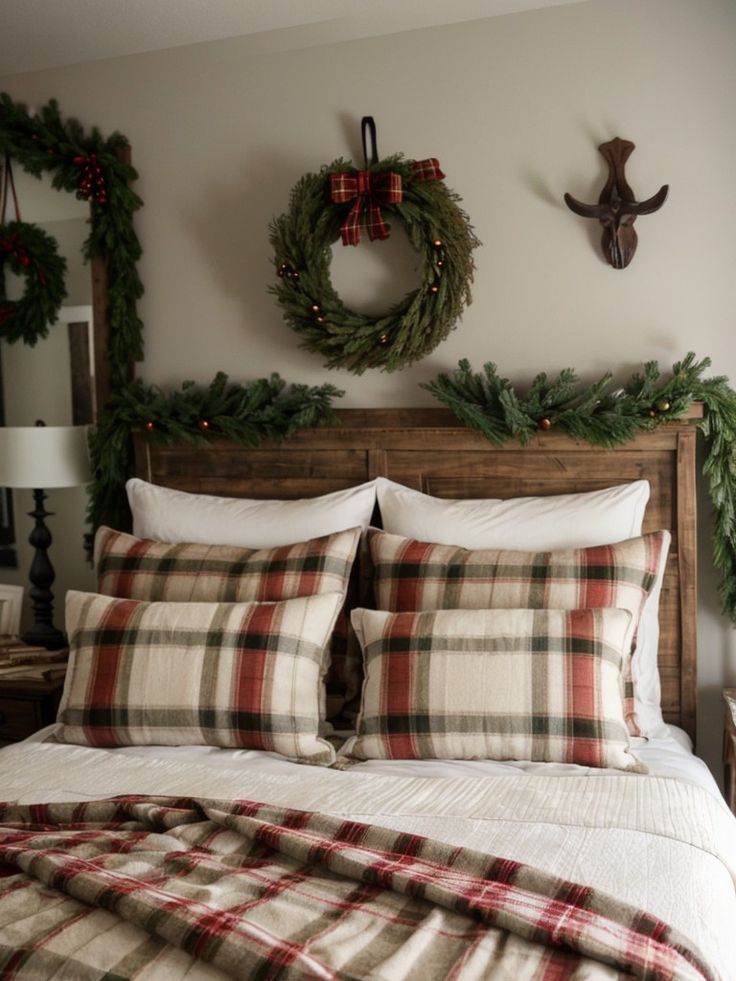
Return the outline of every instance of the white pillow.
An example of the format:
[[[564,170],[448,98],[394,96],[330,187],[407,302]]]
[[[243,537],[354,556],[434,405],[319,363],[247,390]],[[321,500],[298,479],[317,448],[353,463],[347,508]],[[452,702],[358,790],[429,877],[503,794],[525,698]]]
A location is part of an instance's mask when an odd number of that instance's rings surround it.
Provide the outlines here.
[[[376,487],[383,528],[386,532],[433,543],[476,549],[484,548],[541,551],[588,547],[613,543],[640,536],[650,490],[649,481],[640,480],[598,491],[572,494],[504,499],[446,499],[436,498],[383,478],[377,478]],[[667,732],[661,713],[661,692],[657,661],[659,631],[658,608],[668,548],[667,543],[656,582],[642,612],[632,669],[635,691],[636,720],[642,735],[655,737]]]
[[[436,498],[383,478],[377,478],[376,489],[384,531],[423,541],[472,549],[487,548],[527,551],[581,548],[609,544],[640,536],[646,506],[650,492],[649,481],[641,480],[598,491],[542,497],[523,497],[508,499],[475,499],[461,500]]]
[[[173,543],[192,543],[236,546],[258,549],[291,545],[309,539],[318,538],[359,526],[365,529],[369,525],[375,502],[375,482],[371,481],[358,486],[313,498],[295,500],[266,500],[233,498],[191,493],[158,486],[138,478],[132,478],[125,484],[133,519],[133,534],[138,537]]]
[[[649,738],[666,738],[670,732],[664,721],[661,710],[661,686],[657,660],[659,639],[659,623],[658,612],[663,581],[671,540],[668,536],[663,543],[661,560],[655,582],[642,610],[632,665],[632,679],[634,684],[636,721],[641,734]]]

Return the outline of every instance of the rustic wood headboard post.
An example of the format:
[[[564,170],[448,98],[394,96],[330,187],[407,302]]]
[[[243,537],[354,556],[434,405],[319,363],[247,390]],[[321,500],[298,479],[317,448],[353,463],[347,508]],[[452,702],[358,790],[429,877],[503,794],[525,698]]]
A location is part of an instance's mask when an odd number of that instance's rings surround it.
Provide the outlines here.
[[[680,677],[680,699],[681,725],[695,740],[697,686],[697,549],[696,532],[697,520],[696,497],[696,432],[691,428],[678,431],[677,438],[677,513],[679,577],[679,601],[682,654]]]
[[[339,425],[303,431],[284,442],[265,443],[253,449],[214,438],[208,447],[161,446],[140,433],[135,440],[135,474],[156,483],[193,492],[259,498],[291,498],[315,496],[383,476],[441,498],[502,498],[590,491],[643,478],[650,481],[651,493],[644,524],[645,532],[666,528],[672,532],[672,543],[661,596],[659,661],[664,719],[681,726],[694,740],[696,703],[696,558],[695,433],[691,421],[703,414],[697,405],[688,418],[639,435],[621,447],[606,450],[578,442],[555,430],[538,434],[524,448],[512,441],[497,447],[465,427],[446,409],[342,410]]]

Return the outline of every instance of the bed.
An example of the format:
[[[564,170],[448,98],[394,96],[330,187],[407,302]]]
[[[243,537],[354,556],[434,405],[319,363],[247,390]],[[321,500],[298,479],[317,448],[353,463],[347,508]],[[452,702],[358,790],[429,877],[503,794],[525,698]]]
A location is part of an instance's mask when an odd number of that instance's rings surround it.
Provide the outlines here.
[[[68,682],[65,722],[0,752],[3,798],[0,895],[0,958],[4,977],[211,978],[233,977],[500,978],[736,977],[736,826],[706,766],[692,753],[696,705],[695,432],[689,420],[659,428],[614,451],[598,450],[555,433],[542,433],[528,445],[491,446],[441,410],[344,410],[338,426],[303,432],[287,442],[248,450],[216,439],[205,449],[160,446],[141,435],[136,442],[136,474],[145,496],[151,484],[185,493],[249,499],[303,499],[338,493],[325,510],[255,518],[267,543],[297,514],[306,538],[319,534],[325,516],[356,504],[353,488],[379,483],[384,515],[400,524],[359,538],[330,537],[330,563],[356,549],[358,570],[341,593],[354,606],[369,607],[368,583],[391,605],[354,618],[366,651],[361,734],[338,731],[354,719],[347,689],[341,707],[321,705],[334,722],[273,752],[272,733],[253,746],[195,744],[86,740],[123,713],[130,732],[138,725],[128,704],[92,721]],[[511,637],[524,652],[531,623],[546,634],[591,629],[626,650],[634,617],[625,611],[515,610],[515,599],[471,600],[461,612],[437,597],[449,548],[453,570],[447,596],[459,598],[490,550],[473,521],[463,544],[464,510],[450,520],[451,501],[555,499],[553,512],[538,502],[535,526],[524,503],[500,507],[493,530],[538,555],[533,528],[556,529],[566,539],[594,533],[601,500],[629,514],[633,494],[642,512],[635,536],[603,529],[600,543],[575,545],[575,568],[613,554],[619,570],[642,562],[622,539],[647,543],[647,562],[661,562],[657,652],[660,716],[617,744],[608,734],[631,723],[617,680],[616,722],[562,743],[538,728],[517,735],[530,759],[486,731],[483,753],[469,735],[424,724],[446,707],[436,681],[390,683],[396,662],[383,639],[397,637],[402,656],[423,632],[463,633],[462,657],[469,656],[467,637]],[[159,564],[144,574],[148,594],[171,599],[172,552],[158,556],[151,529],[136,542],[112,533],[101,548],[116,585],[131,579],[129,557],[143,550]],[[205,521],[197,510],[185,553],[187,590],[208,582],[210,521],[232,525],[229,513],[216,503]],[[379,728],[386,687],[402,692],[432,690],[432,713],[408,703],[414,729],[396,739]],[[453,679],[465,705],[488,698],[481,669],[466,688],[453,658],[435,662],[441,679]],[[81,599],[70,615],[105,618],[137,599]],[[350,643],[342,636],[336,683],[349,684]],[[327,591],[316,614],[332,623],[339,605]],[[494,682],[507,701],[516,698],[514,676]],[[306,622],[318,600],[303,594],[296,614]],[[176,498],[162,498],[159,521],[176,516]],[[596,504],[585,520],[578,500],[558,496],[583,494]],[[619,571],[605,587],[625,607]],[[419,562],[414,538],[400,532],[427,527]],[[200,604],[199,598],[178,605],[177,626]],[[585,596],[601,596],[598,575],[586,579]],[[644,512],[640,481],[650,483]],[[500,545],[506,570],[510,545]],[[379,721],[367,737],[371,711]],[[626,683],[644,687],[641,674]]]

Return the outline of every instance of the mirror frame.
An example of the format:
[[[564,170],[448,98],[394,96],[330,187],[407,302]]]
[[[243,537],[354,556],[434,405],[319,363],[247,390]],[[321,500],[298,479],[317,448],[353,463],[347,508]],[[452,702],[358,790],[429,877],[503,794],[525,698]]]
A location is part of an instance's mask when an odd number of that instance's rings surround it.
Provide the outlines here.
[[[138,176],[130,163],[130,146],[119,132],[105,140],[96,128],[86,135],[77,119],[63,120],[53,99],[35,115],[5,93],[0,93],[0,153],[9,155],[34,176],[50,171],[53,186],[90,200],[90,233],[82,251],[92,264],[97,416],[89,441],[92,476],[87,517],[94,530],[103,523],[123,530],[131,525],[124,485],[133,465],[133,432],[144,431],[155,441],[206,444],[210,436],[221,435],[247,445],[258,445],[264,438],[281,439],[304,427],[325,424],[334,420],[330,402],[344,393],[329,384],[287,386],[277,374],[242,385],[230,384],[222,372],[204,389],[185,382],[181,390],[166,394],[156,386],[146,386],[134,378],[134,362],[143,358],[143,329],[135,305],[144,291],[135,266],[142,252],[133,227],[133,214],[143,203],[128,185]],[[100,172],[104,180],[104,201],[95,198]]]
[[[138,176],[131,164],[130,144],[118,131],[105,139],[96,127],[87,133],[77,119],[62,119],[57,101],[51,100],[35,114],[3,92],[0,96],[0,154],[6,154],[37,178],[47,171],[55,188],[73,193],[90,203],[89,234],[83,246],[83,254],[90,264],[92,286],[96,411],[98,417],[112,396],[133,380],[134,362],[143,358],[143,329],[136,305],[144,290],[135,266],[142,252],[133,224],[133,214],[143,203],[129,185]],[[99,174],[101,183],[89,186],[88,179],[91,169]]]

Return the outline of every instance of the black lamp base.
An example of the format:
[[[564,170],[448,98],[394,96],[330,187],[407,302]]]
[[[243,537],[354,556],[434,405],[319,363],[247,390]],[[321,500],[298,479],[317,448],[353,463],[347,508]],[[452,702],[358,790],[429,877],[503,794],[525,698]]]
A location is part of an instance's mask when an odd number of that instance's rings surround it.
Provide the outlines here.
[[[45,524],[44,519],[53,513],[45,511],[44,503],[46,496],[43,490],[37,489],[33,491],[35,508],[28,515],[35,519],[35,525],[29,537],[29,542],[35,550],[29,573],[31,585],[30,594],[34,620],[31,628],[22,635],[23,642],[35,646],[41,646],[51,650],[65,647],[67,643],[65,635],[53,625],[53,594],[50,588],[55,578],[55,573],[48,556],[48,548],[52,541],[52,536]]]
[[[54,626],[36,623],[30,630],[25,632],[21,637],[23,643],[35,647],[43,647],[49,650],[58,650],[67,646],[67,639],[64,633]]]

